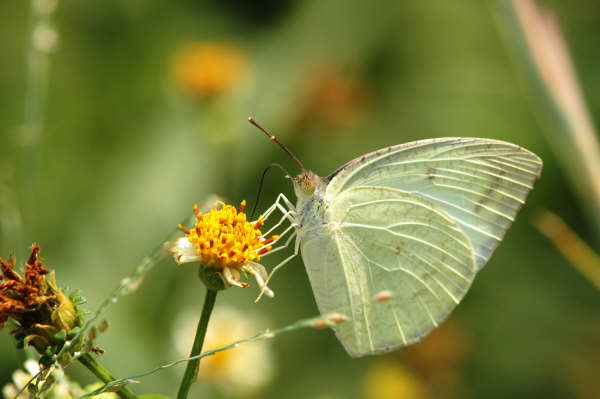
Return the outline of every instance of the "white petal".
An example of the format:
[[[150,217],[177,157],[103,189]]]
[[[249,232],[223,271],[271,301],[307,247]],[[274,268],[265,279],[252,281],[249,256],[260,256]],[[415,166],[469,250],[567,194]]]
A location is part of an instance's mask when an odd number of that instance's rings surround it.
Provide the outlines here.
[[[274,297],[274,294],[272,290],[266,286],[265,281],[268,276],[264,267],[260,264],[254,262],[250,262],[249,264],[242,267],[242,270],[254,276],[258,284],[261,289],[261,293],[263,293],[270,297]]]
[[[246,288],[248,285],[239,281],[240,276],[238,271],[236,269],[232,269],[224,266],[222,274],[227,284],[243,288]]]
[[[166,248],[168,252],[172,253],[175,260],[178,264],[188,263],[193,262],[202,262],[202,257],[197,254],[197,250],[195,246],[185,237],[180,237],[166,243]]]

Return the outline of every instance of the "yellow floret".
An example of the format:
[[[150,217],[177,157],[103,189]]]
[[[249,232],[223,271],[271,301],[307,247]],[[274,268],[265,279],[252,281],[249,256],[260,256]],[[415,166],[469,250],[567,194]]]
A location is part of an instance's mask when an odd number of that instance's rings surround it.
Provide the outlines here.
[[[261,219],[253,223],[249,222],[244,211],[246,202],[242,201],[239,211],[233,206],[218,202],[215,208],[205,214],[199,212],[197,206],[193,207],[197,218],[195,227],[189,230],[179,226],[184,231],[187,238],[196,248],[197,253],[202,259],[205,266],[221,269],[226,267],[238,269],[254,260],[260,260],[260,256],[272,249],[269,244],[275,240],[277,236],[264,240],[260,229],[263,223]]]

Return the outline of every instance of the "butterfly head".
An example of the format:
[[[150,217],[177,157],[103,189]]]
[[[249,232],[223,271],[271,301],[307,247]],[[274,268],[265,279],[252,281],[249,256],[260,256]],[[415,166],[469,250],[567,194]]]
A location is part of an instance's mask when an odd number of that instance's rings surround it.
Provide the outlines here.
[[[321,191],[325,184],[321,178],[311,171],[305,171],[293,179],[294,187],[295,192],[298,198],[303,198],[313,196],[317,190],[317,192]]]

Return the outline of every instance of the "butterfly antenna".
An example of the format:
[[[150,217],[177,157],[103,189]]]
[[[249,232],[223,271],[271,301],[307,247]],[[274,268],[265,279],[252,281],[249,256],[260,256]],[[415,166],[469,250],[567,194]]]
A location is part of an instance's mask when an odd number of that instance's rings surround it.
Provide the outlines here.
[[[293,178],[292,177],[283,166],[277,163],[273,163],[268,166],[267,166],[263,172],[259,182],[259,186],[257,196],[250,218],[252,219],[254,215],[257,208],[262,190],[263,185],[266,174],[272,167],[277,167],[281,169],[286,175],[286,177],[291,178]]]
[[[249,122],[267,135],[271,141],[272,141],[279,145],[295,162],[299,165],[303,172],[307,172],[303,165],[293,153],[284,145],[273,135],[269,133],[259,124],[251,117],[249,117],[248,120]]]

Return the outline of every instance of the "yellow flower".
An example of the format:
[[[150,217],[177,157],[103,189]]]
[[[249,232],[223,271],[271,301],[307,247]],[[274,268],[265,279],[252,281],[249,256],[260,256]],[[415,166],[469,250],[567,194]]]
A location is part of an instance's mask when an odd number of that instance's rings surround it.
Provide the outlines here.
[[[226,43],[196,43],[188,46],[177,53],[174,60],[173,71],[174,78],[178,85],[191,94],[201,97],[212,97],[233,88],[238,82],[242,76],[246,65],[246,60],[242,51],[234,45]]]
[[[424,384],[405,367],[401,364],[387,361],[378,362],[371,366],[368,370],[365,377],[364,386],[365,397],[375,399],[394,399],[398,398],[417,399],[425,399],[429,397],[427,390]]]
[[[198,206],[194,205],[194,212],[196,216],[196,225],[189,230],[179,224],[179,228],[185,233],[185,237],[180,237],[169,243],[169,251],[173,253],[175,261],[180,264],[194,262],[201,263],[204,267],[215,270],[227,286],[236,286],[244,288],[249,284],[240,281],[240,271],[247,273],[254,276],[261,289],[268,295],[272,297],[273,293],[265,284],[267,276],[265,268],[255,261],[259,261],[260,257],[272,249],[272,245],[278,238],[277,234],[265,240],[259,228],[264,224],[260,217],[256,222],[249,222],[244,212],[246,201],[242,202],[238,211],[234,206],[225,204],[219,201],[211,211],[205,214],[199,211]]]

